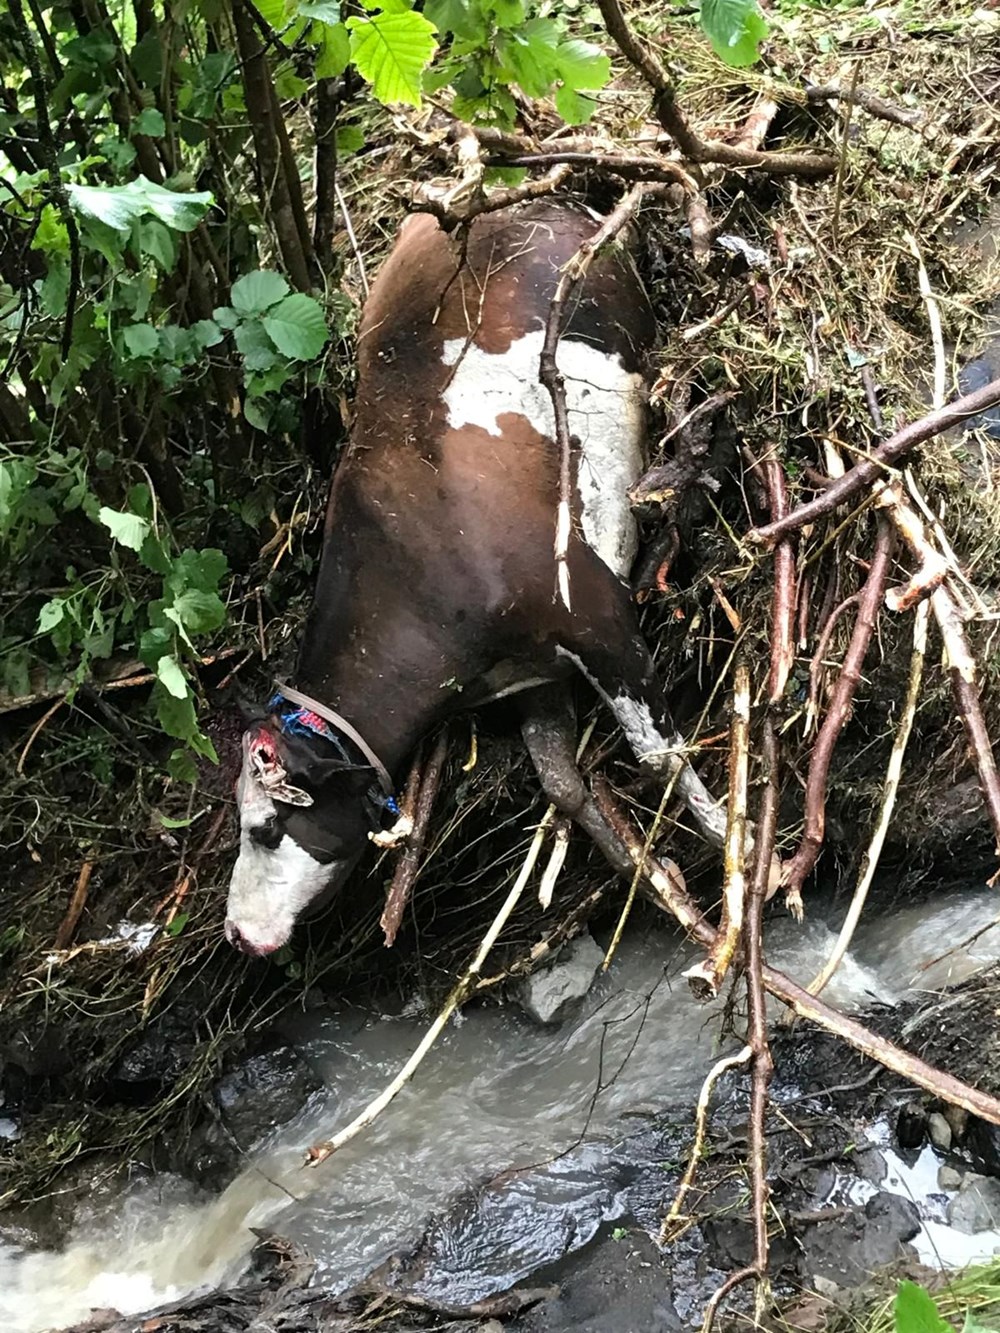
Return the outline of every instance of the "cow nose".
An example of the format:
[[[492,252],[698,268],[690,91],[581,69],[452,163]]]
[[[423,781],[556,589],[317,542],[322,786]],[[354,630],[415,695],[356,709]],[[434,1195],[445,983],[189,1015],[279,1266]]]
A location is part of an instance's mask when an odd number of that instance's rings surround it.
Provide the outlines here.
[[[241,952],[246,953],[252,952],[250,945],[235,923],[227,919],[224,928],[225,937],[230,944]]]

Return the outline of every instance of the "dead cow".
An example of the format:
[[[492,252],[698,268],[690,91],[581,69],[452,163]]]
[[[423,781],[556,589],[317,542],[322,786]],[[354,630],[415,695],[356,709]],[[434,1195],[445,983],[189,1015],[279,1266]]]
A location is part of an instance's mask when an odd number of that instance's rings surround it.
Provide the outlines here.
[[[371,291],[360,327],[358,395],[351,443],[334,477],[319,578],[293,682],[271,701],[269,720],[245,732],[238,794],[241,840],[229,894],[226,936],[240,950],[263,957],[284,945],[302,911],[347,877],[418,741],[448,713],[517,693],[526,742],[548,798],[586,830],[617,869],[631,876],[629,854],[601,818],[576,766],[566,678],[580,671],[607,701],[638,760],[664,777],[679,773],[677,788],[709,841],[721,843],[725,816],[687,765],[635,613],[627,579],[638,539],[626,492],[645,469],[646,395],[643,367],[657,328],[638,276],[620,247],[596,259],[563,327],[556,358],[566,385],[575,479],[568,561],[572,611],[555,594],[553,541],[559,492],[559,462],[551,398],[539,380],[539,361],[550,305],[562,268],[600,224],[595,214],[571,202],[550,200],[479,216],[463,235],[448,235],[429,214],[410,217]]]

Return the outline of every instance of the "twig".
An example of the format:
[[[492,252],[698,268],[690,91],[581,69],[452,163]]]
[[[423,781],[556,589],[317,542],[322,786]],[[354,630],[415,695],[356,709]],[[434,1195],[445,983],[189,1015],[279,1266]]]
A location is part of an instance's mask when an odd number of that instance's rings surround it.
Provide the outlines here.
[[[839,156],[835,188],[833,214],[831,225],[831,236],[833,251],[839,250],[839,227],[850,137],[850,127],[853,113],[854,101],[848,98],[847,113],[844,119],[841,147]],[[861,61],[856,60],[851,85],[852,93],[856,88],[860,73]]]
[[[26,759],[35,741],[48,722],[59,710],[65,702],[65,697],[59,697],[46,711],[33,727],[21,751],[16,767],[16,773],[19,775],[23,774]]]
[[[861,670],[877,617],[889,568],[894,536],[888,523],[882,520],[879,526],[868,576],[860,593],[855,628],[811,756],[804,800],[805,824],[801,843],[793,857],[784,865],[783,876],[787,907],[799,920],[802,914],[801,889],[804,881],[815,865],[824,839],[826,790],[830,765],[837,740],[850,712],[854,694],[861,677]]]
[[[897,1075],[947,1102],[963,1108],[993,1124],[1000,1124],[1000,1101],[934,1067],[876,1034],[859,1022],[839,1012],[777,970],[764,964],[761,973],[764,988],[796,1013],[846,1042],[853,1048]],[[642,842],[616,804],[604,779],[594,778],[594,794],[603,815],[625,844],[634,863],[643,863],[651,900],[663,910],[668,911],[697,942],[709,949],[717,933],[697,907],[686,890],[672,882],[655,857],[651,854],[643,858]]]
[[[695,1134],[684,1173],[678,1185],[677,1192],[670,1209],[662,1221],[658,1239],[660,1245],[669,1244],[683,1228],[681,1210],[697,1173],[697,1168],[704,1150],[709,1105],[713,1091],[720,1078],[731,1069],[747,1063],[753,1054],[751,1047],[747,1044],[736,1054],[721,1058],[710,1069],[701,1087],[695,1109]]]
[[[556,359],[564,308],[585,278],[595,256],[604,245],[613,240],[634,216],[645,197],[663,193],[663,185],[639,184],[632,187],[597,229],[580,247],[564,267],[550,304],[539,365],[539,380],[552,399],[557,446],[560,454],[559,491],[554,549],[557,593],[566,608],[570,610],[570,581],[568,565],[568,547],[571,530],[571,447],[565,386]]]
[[[678,105],[674,85],[658,59],[648,50],[631,29],[617,0],[597,0],[600,10],[609,33],[627,59],[648,83],[653,93],[653,108],[659,122],[671,136],[684,156],[694,163],[744,168],[761,168],[772,174],[791,174],[817,177],[830,174],[837,168],[837,158],[811,153],[786,153],[764,152],[743,146],[702,140],[690,127]]]
[[[912,233],[906,232],[904,239],[917,264],[919,290],[926,307],[934,354],[934,383],[932,404],[935,409],[943,407],[946,400],[946,373],[947,367],[939,306],[931,288],[929,278],[918,244]]]
[[[734,689],[729,751],[729,783],[724,858],[723,906],[719,931],[707,957],[687,970],[683,975],[697,994],[716,995],[728,971],[742,934],[746,888],[745,863],[749,753],[750,697],[750,674],[745,663],[739,662],[734,669]]]
[[[898,790],[904,755],[913,724],[922,679],[930,604],[925,599],[917,606],[914,618],[913,640],[907,693],[891,751],[874,832],[863,859],[858,883],[842,927],[830,955],[820,971],[807,987],[811,994],[819,994],[838,968],[849,947],[862,912],[887,834]]]
[[[502,166],[537,167],[561,164],[602,170],[627,180],[636,179],[678,184],[689,194],[697,193],[700,187],[689,170],[681,163],[668,159],[596,149],[592,151],[564,148],[546,148],[527,152],[520,143],[512,152],[493,152],[487,159],[487,165]]]
[[[419,792],[414,805],[412,829],[396,868],[380,921],[385,937],[385,947],[390,949],[393,945],[418,872],[430,819],[448,749],[448,736],[446,727],[440,733],[420,779]]]
[[[746,533],[746,540],[756,545],[770,545],[779,538],[804,526],[829,513],[856,496],[881,477],[885,469],[899,460],[906,452],[971,417],[986,411],[1000,402],[1000,378],[970,394],[965,395],[900,430],[818,496],[793,510],[782,519]]]
[[[918,127],[924,119],[924,113],[918,109],[907,110],[887,101],[867,88],[855,86],[848,90],[833,85],[807,85],[805,92],[806,102],[811,103],[835,100],[858,106],[873,116],[893,123],[912,128]]]
[[[94,867],[94,862],[87,858],[81,867],[69,906],[56,934],[53,947],[57,951],[65,950],[70,944],[87,901],[90,881]]]
[[[810,684],[805,713],[805,733],[808,738],[817,725],[820,711],[820,693],[825,655],[834,630],[843,614],[858,603],[860,594],[856,592],[836,606],[827,618],[820,633],[815,651],[810,663]]]
[[[956,708],[964,727],[976,765],[981,789],[994,831],[997,853],[1000,857],[1000,783],[991,741],[982,711],[977,680],[977,664],[968,644],[961,613],[954,597],[942,579],[928,581],[931,605],[942,637]],[[940,572],[944,560],[932,547],[919,517],[903,498],[899,487],[883,486],[878,491],[877,502],[887,511],[898,531],[924,569]],[[905,592],[894,597],[894,605],[908,604]]]
[[[475,986],[483,964],[519,900],[537,861],[554,808],[550,806],[537,828],[524,862],[514,884],[483,939],[473,960],[449,995],[441,1011],[405,1065],[381,1093],[349,1124],[330,1139],[311,1146],[307,1151],[305,1164],[315,1168],[369,1126],[390,1103],[413,1075],[443,1030],[451,1016]]]
[[[359,245],[345,198],[338,181],[334,180],[333,188],[334,194],[344,220],[345,228],[358,269],[360,286],[362,290],[364,300],[368,300],[370,289],[363,254]]]
[[[768,686],[768,700],[773,705],[782,698],[795,658],[795,608],[797,595],[794,540],[789,536],[776,543],[774,551],[774,587],[772,599],[772,646]],[[772,522],[778,521],[789,511],[784,471],[779,459],[771,453],[761,464]]]
[[[426,186],[414,196],[414,210],[429,212],[438,218],[444,227],[449,230],[460,224],[467,223],[476,217],[511,207],[527,200],[546,196],[558,190],[572,171],[570,163],[560,163],[552,167],[540,178],[527,180],[519,185],[493,191],[488,195],[481,192],[471,198],[465,208],[457,209],[449,202],[430,194]]]
[[[540,908],[545,912],[551,905],[555,885],[563,867],[568,851],[570,839],[570,818],[562,816],[555,821],[552,846],[549,859],[539,884],[538,899]]]

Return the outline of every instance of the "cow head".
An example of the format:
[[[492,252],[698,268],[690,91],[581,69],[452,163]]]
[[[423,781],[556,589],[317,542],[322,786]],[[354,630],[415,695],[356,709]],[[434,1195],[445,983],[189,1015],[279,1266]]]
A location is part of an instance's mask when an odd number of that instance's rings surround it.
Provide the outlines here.
[[[321,732],[292,734],[280,715],[274,715],[246,731],[243,738],[243,764],[236,792],[240,825],[240,849],[230,883],[225,931],[228,941],[245,953],[257,956],[269,955],[286,943],[299,916],[342,883],[362,853],[373,816],[370,795],[376,778],[371,767],[354,765],[337,742]]]

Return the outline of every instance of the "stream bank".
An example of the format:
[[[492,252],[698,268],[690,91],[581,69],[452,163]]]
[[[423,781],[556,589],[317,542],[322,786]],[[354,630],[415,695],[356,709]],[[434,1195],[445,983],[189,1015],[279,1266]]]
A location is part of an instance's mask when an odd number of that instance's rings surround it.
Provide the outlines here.
[[[419,1074],[371,1129],[314,1172],[302,1167],[307,1146],[349,1120],[394,1074],[425,1028],[426,1018],[323,1007],[285,1018],[272,1070],[278,1107],[301,1074],[298,1114],[257,1143],[244,1140],[240,1172],[220,1193],[207,1194],[171,1175],[144,1174],[72,1224],[60,1250],[48,1250],[28,1234],[0,1230],[0,1315],[5,1333],[87,1325],[91,1310],[122,1310],[96,1326],[119,1330],[244,1329],[265,1318],[284,1330],[365,1328],[399,1306],[398,1327],[457,1327],[498,1317],[529,1333],[690,1327],[725,1274],[746,1261],[750,1239],[743,1172],[746,1083],[740,1076],[723,1085],[714,1109],[711,1148],[690,1201],[690,1226],[661,1253],[652,1243],[690,1148],[692,1105],[705,1072],[725,1047],[722,1005],[696,1005],[679,975],[692,956],[690,946],[658,921],[638,920],[610,971],[563,1024],[543,1029],[510,1006],[480,1004],[449,1028]],[[776,1027],[777,1078],[768,1128],[774,1204],[781,1221],[772,1254],[778,1293],[818,1289],[834,1304],[883,1263],[927,1264],[947,1238],[952,1262],[990,1254],[1000,1234],[964,1235],[945,1223],[956,1198],[983,1191],[975,1178],[1000,1168],[995,1138],[981,1126],[956,1123],[947,1151],[927,1145],[943,1116],[820,1032]],[[831,998],[848,1009],[866,1009],[875,1027],[938,1056],[946,1069],[992,1040],[993,974],[966,979],[1000,954],[994,893],[971,888],[940,894],[867,920],[832,987]],[[807,980],[828,950],[840,908],[828,901],[802,929],[778,916],[769,926],[773,962]],[[228,1078],[229,1101],[219,1097],[220,1125],[235,1136],[244,1093],[263,1070],[260,1058]],[[965,946],[942,958],[942,941],[968,941]],[[941,987],[965,980],[965,988],[941,998]],[[267,1281],[253,1271],[269,1255]]]

